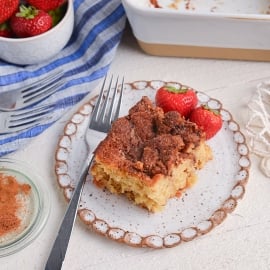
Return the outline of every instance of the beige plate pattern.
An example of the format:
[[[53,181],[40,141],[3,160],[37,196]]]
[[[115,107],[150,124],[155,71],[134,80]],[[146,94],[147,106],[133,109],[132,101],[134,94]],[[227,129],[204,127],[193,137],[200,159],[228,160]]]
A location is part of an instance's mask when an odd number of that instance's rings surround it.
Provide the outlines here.
[[[223,121],[223,127],[216,136],[207,142],[212,149],[214,157],[198,174],[198,182],[190,189],[186,190],[182,197],[170,199],[162,213],[150,213],[144,209],[134,205],[123,196],[114,195],[93,185],[91,177],[88,177],[83,190],[78,211],[78,215],[85,225],[96,232],[113,240],[135,247],[164,248],[173,247],[207,233],[224,221],[227,215],[235,209],[239,200],[243,197],[249,175],[250,159],[245,137],[240,130],[239,126],[234,120],[230,112],[224,109],[221,102],[202,92],[197,92],[198,99],[201,104],[206,104],[211,108],[220,110]],[[62,136],[57,145],[55,156],[55,169],[57,182],[62,190],[66,199],[70,199],[80,173],[81,166],[87,154],[87,148],[84,138],[84,133],[87,127],[87,123],[93,107],[93,99],[86,103],[73,115],[64,128]],[[151,81],[138,81],[125,84],[123,103],[120,115],[125,115],[132,106],[143,96],[147,96],[154,101],[155,93],[158,88],[164,85],[172,85],[178,87],[182,87],[181,83],[175,82],[166,82],[158,80]]]

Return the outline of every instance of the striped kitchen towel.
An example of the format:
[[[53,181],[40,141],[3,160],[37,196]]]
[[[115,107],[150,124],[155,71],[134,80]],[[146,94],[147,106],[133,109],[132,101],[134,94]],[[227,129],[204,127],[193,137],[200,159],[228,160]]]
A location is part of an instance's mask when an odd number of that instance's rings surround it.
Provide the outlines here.
[[[120,0],[74,0],[75,20],[75,26],[72,37],[67,45],[53,60],[45,62],[41,64],[25,66],[26,67],[12,65],[0,60],[0,91],[4,92],[8,91],[24,84],[28,85],[31,82],[37,80],[43,76],[56,70],[64,70],[64,75],[66,82],[56,93],[41,103],[43,104],[55,104],[54,114],[48,123],[17,133],[5,135],[0,135],[0,157],[15,151],[24,146],[34,137],[38,135],[48,128],[68,110],[72,106],[84,98],[90,91],[96,87],[100,79],[105,76],[113,59],[124,29],[126,18],[124,10]]]

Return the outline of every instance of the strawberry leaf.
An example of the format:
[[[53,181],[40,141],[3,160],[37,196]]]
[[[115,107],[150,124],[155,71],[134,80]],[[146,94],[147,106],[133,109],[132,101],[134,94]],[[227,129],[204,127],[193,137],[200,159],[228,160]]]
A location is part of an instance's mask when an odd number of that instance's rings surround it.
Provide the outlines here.
[[[38,15],[39,11],[39,10],[32,6],[30,6],[20,5],[19,10],[20,11],[16,13],[16,17],[20,17],[28,19],[33,19]]]
[[[213,113],[214,115],[219,116],[220,114],[219,110],[210,108],[208,105],[203,105],[202,107],[207,110]]]
[[[169,92],[179,94],[183,94],[187,92],[188,90],[188,88],[177,88],[173,86],[165,86],[164,88]]]
[[[61,6],[53,10],[48,11],[49,15],[52,17],[53,21],[53,26],[57,25],[62,19],[63,18],[66,11],[66,6],[64,5],[62,6]]]

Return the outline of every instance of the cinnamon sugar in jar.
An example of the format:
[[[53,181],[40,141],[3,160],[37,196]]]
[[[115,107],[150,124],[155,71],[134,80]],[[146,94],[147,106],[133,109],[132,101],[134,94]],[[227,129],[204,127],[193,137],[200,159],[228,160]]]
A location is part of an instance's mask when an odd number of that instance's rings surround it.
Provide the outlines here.
[[[2,173],[0,173],[0,239],[4,239],[10,235],[18,232],[24,229],[25,224],[24,215],[22,213],[26,214],[29,202],[29,197],[31,190],[31,186],[28,184],[23,183],[23,184],[17,182],[16,177]]]
[[[49,214],[50,206],[49,194],[44,184],[45,179],[43,179],[30,167],[25,163],[17,160],[2,158],[0,161],[0,257],[6,256],[20,250],[35,240],[44,227],[46,223]]]

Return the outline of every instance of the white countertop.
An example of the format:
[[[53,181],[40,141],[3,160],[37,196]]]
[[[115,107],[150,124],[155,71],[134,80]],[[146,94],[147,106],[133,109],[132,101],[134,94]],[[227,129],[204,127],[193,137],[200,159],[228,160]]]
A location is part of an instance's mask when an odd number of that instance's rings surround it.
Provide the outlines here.
[[[249,180],[244,196],[233,213],[229,215],[223,223],[207,234],[173,248],[154,250],[146,248],[135,248],[109,240],[91,231],[81,222],[77,219],[64,263],[63,270],[83,270],[106,269],[114,270],[127,269],[131,270],[144,269],[166,270],[171,269],[200,270],[204,269],[211,270],[228,269],[259,270],[270,269],[270,203],[269,199],[270,189],[270,179],[261,173],[259,166],[259,158],[254,155],[250,155],[252,163]],[[219,99],[226,109],[230,111],[243,130],[247,120],[247,104],[254,93],[257,83],[270,77],[270,63],[256,62],[212,60],[157,57],[146,55],[141,51],[131,33],[127,32],[124,37],[111,67],[110,73],[124,75],[126,81],[145,80],[157,79],[167,81],[177,81],[189,85],[198,90],[208,93],[211,97]],[[73,113],[70,112],[45,132],[37,137],[24,149],[8,156],[25,161],[33,166],[47,183],[50,192],[52,208],[48,221],[45,228],[34,242],[16,254],[1,258],[0,270],[34,269],[38,270],[43,269],[67,205],[58,186],[54,172],[54,158],[56,145],[66,122]]]

